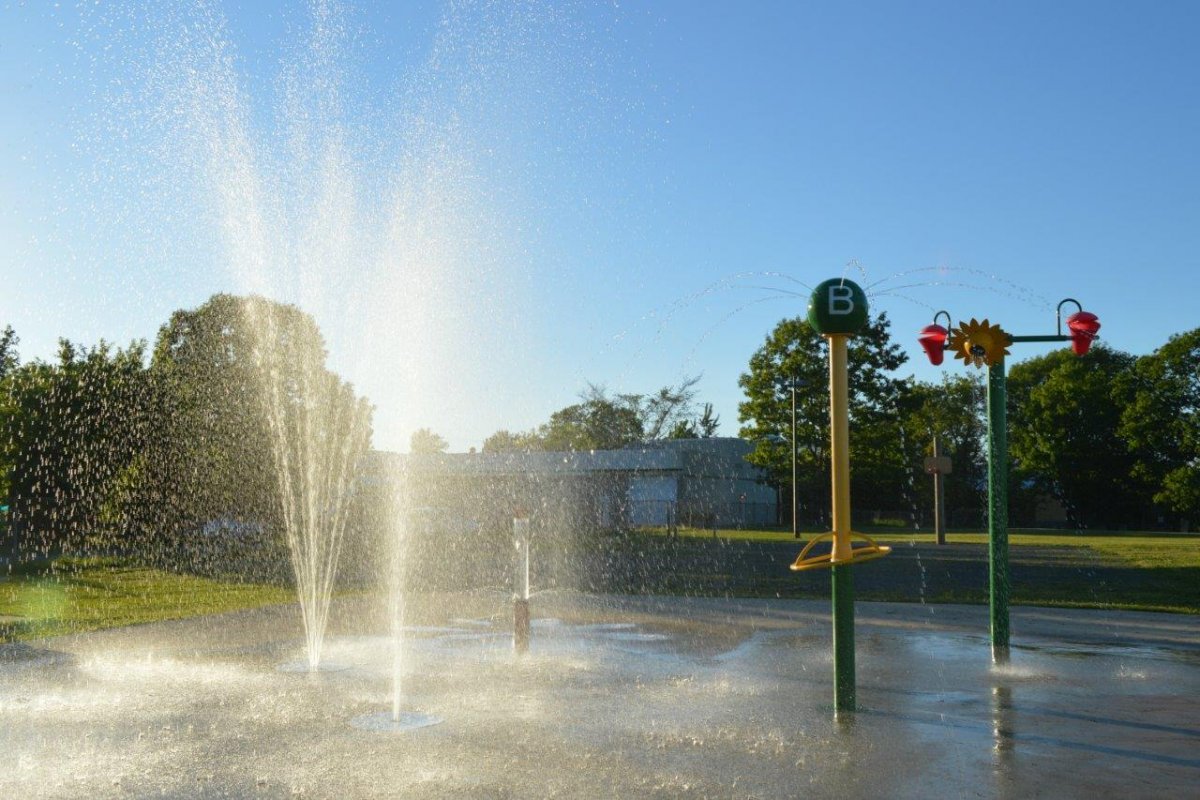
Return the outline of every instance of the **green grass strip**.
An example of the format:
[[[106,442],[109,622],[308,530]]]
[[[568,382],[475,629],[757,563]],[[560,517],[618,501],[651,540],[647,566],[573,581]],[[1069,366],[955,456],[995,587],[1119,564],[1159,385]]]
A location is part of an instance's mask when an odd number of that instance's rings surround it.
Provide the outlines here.
[[[279,586],[243,583],[228,583],[201,577],[173,573],[113,559],[64,559],[39,571],[0,578],[0,641],[38,638],[92,630],[219,613],[294,601],[294,592]]]

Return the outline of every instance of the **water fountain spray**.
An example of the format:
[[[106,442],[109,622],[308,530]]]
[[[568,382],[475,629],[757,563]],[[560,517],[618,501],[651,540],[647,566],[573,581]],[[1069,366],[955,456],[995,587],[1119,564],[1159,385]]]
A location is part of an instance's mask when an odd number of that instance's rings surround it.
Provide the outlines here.
[[[530,588],[530,554],[531,534],[530,523],[527,513],[519,508],[514,514],[513,525],[513,539],[515,548],[514,571],[514,650],[519,654],[527,653],[529,647],[530,633],[530,612],[529,608]]]
[[[439,724],[444,720],[435,714],[405,708],[404,672],[406,659],[406,569],[410,539],[424,524],[409,502],[408,489],[412,475],[406,472],[401,479],[402,493],[393,499],[399,503],[399,510],[393,515],[399,522],[391,553],[389,614],[390,622],[391,667],[391,703],[389,709],[360,715],[350,720],[353,726],[363,730],[387,733],[404,733]]]

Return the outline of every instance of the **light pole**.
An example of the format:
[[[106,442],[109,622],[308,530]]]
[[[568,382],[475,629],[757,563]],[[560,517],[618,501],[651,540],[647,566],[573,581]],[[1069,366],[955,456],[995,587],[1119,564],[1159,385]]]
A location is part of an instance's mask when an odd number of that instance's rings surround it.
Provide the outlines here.
[[[808,381],[793,374],[792,376],[780,380],[781,387],[790,391],[791,411],[790,463],[791,469],[791,517],[793,534],[796,539],[800,538],[799,522],[798,471],[798,389],[808,386]]]

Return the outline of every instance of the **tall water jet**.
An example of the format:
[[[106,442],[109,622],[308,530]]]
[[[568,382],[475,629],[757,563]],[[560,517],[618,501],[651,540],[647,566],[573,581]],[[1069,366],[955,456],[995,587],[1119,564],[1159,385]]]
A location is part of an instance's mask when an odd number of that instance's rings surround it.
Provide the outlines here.
[[[390,639],[391,701],[389,710],[360,715],[352,720],[350,724],[360,729],[381,732],[400,733],[439,724],[444,720],[435,715],[404,708],[406,698],[404,681],[405,657],[406,600],[408,592],[408,574],[412,566],[408,561],[410,539],[415,530],[425,526],[420,513],[411,507],[408,494],[410,474],[406,469],[395,475],[392,489],[383,500],[388,516],[395,521],[389,546],[388,565],[386,577],[388,597],[387,610]]]
[[[238,285],[251,295],[243,301],[244,323],[253,336],[253,362],[268,430],[279,529],[287,545],[304,627],[306,670],[318,668],[360,463],[371,443],[370,407],[325,366],[326,342],[315,326],[297,325],[277,300],[291,301],[323,322],[345,365],[366,383],[379,380],[378,358],[404,365],[405,371],[384,370],[401,396],[374,391],[392,407],[404,404],[419,385],[424,351],[436,351],[429,341],[446,328],[431,317],[435,297],[455,282],[445,277],[442,239],[452,239],[458,215],[454,174],[461,165],[445,146],[454,125],[438,128],[438,113],[427,105],[402,112],[419,120],[375,140],[373,131],[350,132],[347,22],[337,3],[316,0],[307,6],[307,40],[286,55],[278,86],[275,126],[265,128],[245,86],[250,77],[241,70],[221,14],[205,4],[170,18],[153,79],[171,127],[168,153],[196,183],[205,211],[216,217],[219,241]],[[390,536],[402,515],[383,520],[383,536]]]
[[[528,516],[524,511],[518,510],[513,519],[513,539],[516,552],[514,562],[514,650],[519,654],[527,653],[529,646],[531,622],[529,605],[530,595],[530,548],[531,544],[530,523]]]
[[[320,665],[324,637],[359,461],[367,454],[370,434],[370,407],[364,399],[356,398],[352,388],[326,369],[320,341],[310,341],[316,330],[286,324],[291,309],[254,299],[244,307],[257,340],[256,367],[263,384],[264,411],[269,424],[282,525],[289,551],[303,620],[308,668],[315,671]]]
[[[408,64],[393,46],[383,52],[361,35],[358,16],[333,0],[312,0],[284,12],[279,71],[264,76],[260,59],[237,52],[243,32],[229,29],[218,2],[170,3],[147,10],[94,11],[115,30],[132,27],[149,32],[143,50],[122,56],[144,82],[112,109],[101,148],[118,169],[137,170],[143,192],[122,202],[166,234],[164,251],[189,278],[220,272],[249,305],[245,326],[254,333],[253,358],[271,438],[269,468],[278,486],[278,530],[287,543],[305,627],[306,669],[318,666],[352,502],[362,491],[354,473],[368,446],[399,450],[413,429],[431,424],[451,425],[481,416],[477,398],[520,358],[531,336],[526,316],[511,310],[533,306],[514,294],[531,290],[517,264],[528,265],[529,210],[563,192],[548,169],[571,160],[544,143],[555,133],[588,129],[574,124],[590,112],[563,99],[590,96],[578,82],[595,68],[576,63],[583,17],[547,4],[448,3]],[[320,325],[320,363],[295,363],[293,334],[273,314],[271,302],[294,305]],[[348,385],[331,378],[332,371],[344,376],[380,409],[368,425],[365,406],[347,409]],[[378,526],[381,540],[404,539],[399,511]],[[371,568],[388,569],[387,556]]]
[[[410,514],[407,492],[408,486],[408,476],[406,472],[401,475],[398,491],[393,494],[393,500],[398,507],[393,510],[392,516],[398,523],[390,542],[391,554],[391,566],[389,570],[389,619],[391,628],[392,668],[391,722],[398,725],[402,718],[404,651],[404,636],[407,552],[414,520]]]

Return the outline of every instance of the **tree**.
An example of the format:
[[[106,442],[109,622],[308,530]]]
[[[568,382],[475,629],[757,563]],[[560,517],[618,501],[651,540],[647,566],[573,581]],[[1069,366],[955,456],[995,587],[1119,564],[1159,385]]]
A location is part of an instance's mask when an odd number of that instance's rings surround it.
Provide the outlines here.
[[[90,350],[61,339],[57,363],[38,361],[15,367],[15,353],[3,379],[3,403],[0,407],[0,462],[5,466],[4,495],[21,553],[27,556],[117,544],[114,531],[106,523],[104,510],[116,480],[139,455],[153,432],[153,425],[145,410],[152,402],[153,389],[144,366],[145,344],[137,341],[122,351],[103,341]]]
[[[644,433],[641,420],[636,411],[603,398],[594,397],[552,413],[549,422],[539,428],[538,434],[543,449],[550,451],[571,451],[619,449],[631,444],[642,441]]]
[[[160,526],[169,539],[216,519],[252,520],[278,525],[282,513],[277,500],[271,425],[266,411],[268,391],[256,365],[257,333],[249,319],[246,299],[218,294],[197,309],[176,311],[158,333],[151,370],[166,400],[160,411],[163,435],[155,441],[144,462],[134,497],[129,498],[128,509],[149,536]],[[141,518],[137,511],[149,512],[149,518]]]
[[[1200,519],[1200,328],[1175,336],[1153,353],[1138,359],[1130,380],[1132,396],[1121,417],[1119,428],[1133,454],[1135,475],[1148,483],[1154,500],[1182,517],[1185,523]]]
[[[705,403],[702,414],[696,422],[696,427],[699,434],[700,438],[711,438],[715,437],[720,423],[720,416],[713,413],[713,407],[711,403]]]
[[[543,449],[541,440],[536,431],[520,432],[513,433],[507,430],[500,430],[485,439],[482,449],[484,453],[511,452],[529,452]]]
[[[640,424],[642,441],[652,441],[665,438],[681,423],[687,423],[693,412],[693,404],[696,394],[695,386],[700,381],[701,375],[684,377],[678,386],[668,385],[649,395],[635,394],[620,394],[611,399],[602,385],[590,384],[581,397],[587,403],[608,404],[627,409],[635,414]]]
[[[1134,476],[1135,458],[1119,434],[1123,416],[1132,399],[1129,380],[1134,364],[1133,356],[1097,344],[1084,358],[1063,349],[1013,365],[1008,382],[1009,450],[1016,473],[1030,479],[1038,489],[1063,502],[1070,520],[1080,525],[1104,527],[1138,523],[1148,497],[1144,483]]]
[[[369,446],[371,409],[365,400],[356,397],[352,387],[325,368],[325,344],[313,319],[295,307],[259,298],[218,294],[197,309],[176,311],[159,332],[150,369],[163,401],[156,410],[160,432],[139,463],[122,506],[133,523],[150,536],[158,532],[185,537],[204,523],[220,519],[257,523],[294,546],[303,545],[292,538],[322,529],[334,550],[317,558],[335,557],[356,465]]]
[[[755,445],[747,460],[768,470],[773,485],[791,488],[791,380],[798,383],[796,450],[800,504],[810,509],[827,509],[829,501],[829,456],[828,359],[825,341],[804,318],[783,319],[749,360],[749,370],[738,379],[747,399],[739,404],[740,435]],[[877,507],[901,508],[912,503],[906,495],[910,465],[899,447],[898,414],[907,384],[889,375],[908,360],[900,348],[891,341],[887,313],[880,313],[850,342],[848,350],[853,494],[861,502],[869,496]]]
[[[691,420],[678,420],[672,428],[667,438],[672,439],[684,439],[711,438],[715,436],[719,425],[719,415],[714,414],[712,403],[705,403],[701,416]]]
[[[505,430],[498,431],[484,441],[483,452],[529,451],[533,450],[572,451],[621,448],[634,444],[668,438],[681,438],[675,433],[691,431],[698,376],[685,377],[678,385],[666,385],[653,394],[612,394],[602,385],[589,383],[579,397],[580,402],[554,412],[548,421],[533,431],[515,433]],[[707,436],[713,435],[719,422],[707,405],[704,416],[693,424]]]
[[[8,324],[0,335],[0,380],[19,366],[17,347],[19,340],[12,327]]]
[[[5,378],[16,370],[20,363],[17,348],[19,339],[9,324],[0,335],[0,423],[7,427],[15,412],[10,391]],[[12,466],[11,440],[8,436],[0,442],[0,503],[8,505]]]
[[[414,454],[433,454],[444,453],[448,448],[448,443],[444,438],[427,428],[419,428],[413,432],[410,438],[410,451]]]

